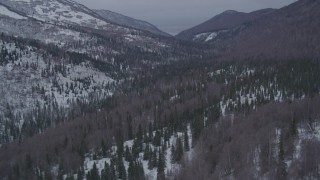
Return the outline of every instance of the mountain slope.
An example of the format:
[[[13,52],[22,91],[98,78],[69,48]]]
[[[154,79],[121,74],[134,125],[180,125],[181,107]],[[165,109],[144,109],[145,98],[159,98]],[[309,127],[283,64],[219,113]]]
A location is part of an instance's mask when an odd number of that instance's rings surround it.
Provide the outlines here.
[[[92,10],[82,5],[70,0],[54,0],[32,1],[22,1],[8,0],[4,0],[0,2],[1,5],[6,7],[12,11],[24,16],[28,18],[28,20],[35,20],[42,23],[42,24],[46,24],[63,27],[68,29],[73,28],[80,29],[92,32],[101,34],[101,35],[110,37],[111,36],[124,36],[128,34],[139,34],[141,40],[144,40],[153,35],[151,35],[140,30],[110,22],[96,13]]]
[[[238,27],[231,30],[230,33],[227,33],[219,37],[219,41],[215,45],[216,48],[223,52],[220,56],[226,59],[241,58],[280,58],[284,59],[291,58],[320,58],[320,37],[318,32],[320,31],[320,21],[318,17],[320,16],[320,2],[312,0],[301,0],[265,16],[251,23],[247,24],[244,28],[240,29]]]
[[[145,21],[135,19],[121,14],[106,10],[94,10],[95,12],[105,19],[111,22],[125,26],[134,28],[151,32],[152,33],[165,36],[170,36],[170,35],[158,29],[158,28],[151,24]]]
[[[13,10],[7,9],[9,8],[5,6],[0,4],[0,16],[4,16],[16,19],[25,19],[28,18],[17,13],[12,11]]]
[[[221,31],[225,31],[247,22],[252,21],[274,11],[273,9],[264,9],[256,11],[250,13],[236,12],[238,11],[229,10],[222,13],[201,24],[187,30],[183,31],[175,37],[187,40],[203,41],[203,36],[207,36],[205,37],[208,38],[208,35],[215,36]],[[209,40],[213,39],[213,37],[208,39],[204,40],[206,41],[210,41]],[[211,33],[216,33],[216,35],[215,35]]]
[[[65,49],[67,51],[88,54],[88,56],[104,61],[111,62],[127,61],[130,53],[131,64],[148,63],[151,61],[164,63],[171,59],[176,59],[176,55],[181,55],[186,57],[194,47],[191,45],[182,44],[173,38],[161,36],[137,29],[120,25],[110,22],[91,10],[82,5],[69,0],[54,0],[32,1],[23,1],[5,0],[0,3],[3,7],[3,15],[0,19],[0,32],[13,36],[17,36],[30,39],[35,39],[47,44],[50,43]],[[22,16],[18,19],[14,18],[4,14],[10,12]],[[175,51],[174,48],[179,48],[181,51]],[[185,48],[190,50],[181,50]],[[149,57],[153,57],[152,61]]]
[[[41,21],[51,23],[68,24],[84,26],[89,27],[100,28],[105,28],[108,24],[92,11],[80,5],[75,2],[67,0],[54,0],[32,1],[25,1],[3,0],[2,3],[27,15],[28,16]]]
[[[10,37],[6,36],[2,34],[0,38],[0,68],[1,82],[0,89],[2,96],[0,100],[0,144],[9,142],[18,138],[18,134],[22,138],[38,133],[51,125],[55,124],[59,121],[68,119],[70,115],[69,112],[74,111],[78,105],[90,104],[95,101],[104,99],[112,94],[111,87],[115,87],[114,81],[105,70],[110,69],[108,73],[114,72],[111,64],[105,63],[102,65],[106,68],[104,70],[102,66],[98,66],[96,61],[90,57],[75,53],[65,52],[61,49],[46,45],[39,42]],[[30,124],[35,123],[32,121],[36,121],[37,127],[30,128]],[[42,119],[45,115],[48,118]]]
[[[7,143],[20,137],[23,138],[39,132],[59,121],[65,121],[75,114],[74,108],[81,106],[82,109],[92,103],[99,103],[108,97],[111,92],[109,88],[112,82],[119,82],[112,85],[112,91],[125,79],[130,79],[142,73],[147,69],[154,69],[170,62],[193,57],[200,57],[202,50],[190,44],[184,44],[170,37],[159,36],[145,31],[123,26],[109,22],[85,7],[72,1],[62,0],[24,1],[5,0],[0,2],[0,62],[0,71],[1,77],[0,90],[9,90],[0,101],[0,143]],[[53,105],[60,111],[59,118],[54,115],[48,124],[42,117],[36,123],[40,128],[34,128],[31,133],[25,132],[27,128],[20,128],[26,126],[38,117],[32,112],[37,110],[50,109]],[[33,72],[25,69],[32,64]],[[70,92],[70,85],[74,90]],[[73,87],[77,84],[79,89]],[[19,103],[16,97],[22,101]],[[6,129],[10,126],[11,130]]]

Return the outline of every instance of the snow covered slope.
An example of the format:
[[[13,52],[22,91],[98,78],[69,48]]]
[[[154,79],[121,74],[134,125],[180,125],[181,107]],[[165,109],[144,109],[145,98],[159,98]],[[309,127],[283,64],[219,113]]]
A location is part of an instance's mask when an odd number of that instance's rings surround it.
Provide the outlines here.
[[[26,19],[27,17],[22,16],[18,14],[17,13],[10,10],[6,7],[0,4],[0,16],[4,16],[16,19]]]
[[[129,17],[121,14],[106,10],[94,10],[95,12],[105,19],[111,22],[122,25],[134,28],[143,30],[148,31],[152,33],[164,36],[170,36],[170,35],[158,29],[158,28],[151,24],[145,21],[140,20]]]
[[[121,35],[129,33],[138,33],[139,31],[116,24],[109,22],[93,11],[86,7],[73,1],[69,0],[35,0],[25,1],[7,0],[3,0],[0,4],[2,4],[13,10],[30,18],[39,21],[43,23],[62,26],[69,28],[73,27],[74,28],[89,29],[93,30],[106,31],[103,33]]]
[[[185,133],[181,132],[178,132],[170,136],[168,142],[164,139],[162,139],[163,143],[167,143],[168,143],[168,147],[165,149],[164,154],[165,169],[164,170],[166,179],[174,179],[174,177],[180,170],[181,166],[180,162],[173,162],[172,159],[174,150],[172,148],[176,145],[178,138],[183,139]],[[143,143],[143,147],[144,151],[139,153],[139,157],[135,161],[141,163],[144,173],[145,178],[149,180],[157,180],[157,167],[149,168],[149,160],[144,159],[145,155],[145,149],[150,147],[153,151],[159,149],[159,147],[153,146],[155,145]],[[106,157],[102,158],[94,159],[92,154],[87,154],[84,163],[84,171],[86,175],[87,173],[93,169],[94,163],[96,166],[99,174],[102,175],[105,168],[105,164],[112,165],[111,160],[112,162],[112,157]],[[184,152],[184,157],[183,155],[184,162],[188,162],[192,160],[194,153],[194,149],[191,148],[190,150]],[[128,147],[132,151],[134,148],[134,140],[129,140],[124,142],[124,147]],[[187,143],[192,144],[192,134],[191,129],[189,124],[188,127],[187,133],[188,137],[188,142],[182,142]],[[126,171],[128,171],[130,162],[123,158],[122,157]],[[116,156],[117,147],[114,146],[110,148],[111,150],[111,156]],[[71,177],[69,176],[77,177],[77,173],[73,175],[65,175],[65,177]],[[156,158],[159,159],[159,154]]]
[[[31,1],[23,1],[9,0],[5,0],[1,3],[3,3],[10,7],[14,8],[21,12],[25,13],[28,16],[44,22],[78,25],[88,27],[100,29],[106,28],[108,24],[107,22],[101,19],[93,12],[86,8],[80,5],[75,2],[66,0],[53,0]]]
[[[15,127],[20,130],[27,124],[39,117],[41,111],[45,109],[50,110],[45,113],[50,118],[40,120],[37,124],[45,128],[56,120],[60,110],[64,111],[63,116],[67,119],[69,110],[74,109],[77,105],[90,103],[94,101],[104,99],[112,94],[112,88],[114,81],[107,73],[97,68],[92,59],[84,57],[80,59],[77,55],[64,52],[56,48],[52,49],[36,42],[29,43],[23,40],[13,38],[2,35],[0,39],[0,90],[2,98],[0,98],[0,131],[1,141],[7,142],[17,138],[13,133]],[[11,131],[7,130],[10,123]],[[35,110],[39,112],[33,114]]]
[[[110,93],[110,86],[113,90],[116,85],[109,85],[114,80],[120,82],[123,78],[128,78],[143,70],[142,68],[152,68],[176,59],[188,57],[190,53],[197,55],[197,53],[191,53],[197,48],[182,45],[174,39],[156,35],[140,30],[115,24],[104,19],[94,12],[82,5],[68,0],[32,0],[28,1],[8,0],[1,0],[0,5],[0,38],[3,42],[0,47],[2,57],[0,61],[4,61],[0,66],[1,82],[0,87],[4,92],[9,85],[9,91],[3,93],[5,98],[1,99],[0,106],[0,133],[9,136],[2,138],[7,142],[19,137],[12,134],[13,130],[5,133],[7,127],[22,128],[27,115],[30,122],[34,117],[32,112],[38,108],[48,108],[47,104],[52,105],[60,111],[61,116],[68,116],[68,109],[83,103],[88,104],[93,100],[97,102],[105,99]],[[38,124],[44,123],[42,117]],[[29,69],[32,63],[33,71]],[[50,125],[43,125],[44,129]],[[15,42],[20,42],[19,46]],[[21,98],[21,102],[16,101]]]
[[[26,1],[6,0],[0,1],[3,16],[0,19],[0,32],[10,35],[31,39],[36,39],[48,44],[51,43],[72,52],[86,53],[93,58],[102,59],[109,62],[117,61],[116,55],[126,56],[131,53],[134,54],[147,52],[160,57],[162,51],[172,51],[171,44],[176,44],[173,39],[168,39],[134,28],[110,22],[96,13],[84,6],[73,1],[67,0],[45,0],[41,1],[35,0]],[[11,15],[16,18],[10,18]],[[143,61],[149,61],[148,58]]]
[[[212,32],[202,33],[198,34],[193,37],[193,41],[198,42],[208,42],[213,40],[219,35],[222,33],[228,32],[228,30],[223,30],[219,31],[216,31]]]

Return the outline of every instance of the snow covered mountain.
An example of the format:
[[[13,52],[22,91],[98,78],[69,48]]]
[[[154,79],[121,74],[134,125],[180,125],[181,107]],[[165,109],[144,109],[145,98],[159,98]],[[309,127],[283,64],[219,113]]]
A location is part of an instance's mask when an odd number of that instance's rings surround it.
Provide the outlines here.
[[[181,58],[199,55],[200,50],[192,46],[187,46],[169,37],[160,36],[145,31],[123,26],[107,21],[93,11],[78,3],[68,0],[25,0],[21,1],[11,0],[2,0],[0,4],[0,48],[1,62],[0,67],[1,81],[0,88],[5,96],[0,101],[0,134],[4,143],[19,138],[18,132],[22,133],[35,118],[33,110],[53,109],[49,114],[46,110],[45,116],[52,114],[50,121],[40,120],[36,123],[44,129],[56,121],[67,120],[71,115],[80,110],[74,110],[81,106],[102,101],[115,91],[116,87],[122,80],[136,75],[144,70],[153,68]],[[39,132],[33,132],[23,135],[28,136]],[[8,131],[8,127],[13,128]]]
[[[166,36],[170,36],[170,35],[158,29],[158,28],[151,24],[145,21],[135,19],[118,13],[107,10],[94,10],[95,12],[105,19],[111,22],[125,26],[126,26],[142,30],[148,31],[155,34]]]
[[[0,2],[1,8],[0,14],[4,17],[0,19],[1,27],[1,31],[9,35],[18,36],[26,38],[35,39],[48,43],[53,43],[61,47],[70,44],[78,43],[78,41],[87,42],[93,39],[100,39],[105,38],[109,39],[109,44],[111,38],[121,44],[118,46],[129,46],[132,48],[137,48],[147,50],[144,46],[148,46],[148,51],[153,51],[153,52],[170,47],[169,42],[155,41],[157,36],[140,30],[109,22],[98,14],[82,5],[70,0],[63,0],[23,1],[5,0]],[[105,53],[100,51],[111,51],[115,53],[120,53],[119,51],[104,47],[100,47],[99,52],[93,54],[91,53],[92,57],[100,56]],[[72,49],[72,51],[83,52],[83,49]],[[81,36],[85,36],[88,38],[78,37]]]
[[[66,28],[77,28],[103,31],[111,36],[113,34],[122,35],[130,33],[139,33],[139,31],[114,24],[109,22],[101,17],[93,11],[89,9],[84,6],[73,1],[65,0],[54,0],[32,1],[21,1],[5,0],[1,2],[2,6],[6,6],[9,11],[24,15],[24,19],[35,20],[44,24],[48,24],[58,26],[62,26]]]
[[[50,23],[80,25],[80,26],[91,27],[101,29],[105,28],[109,24],[103,20],[93,12],[85,7],[72,1],[66,0],[61,1],[59,0],[43,0],[39,1],[27,0],[20,1],[10,0],[5,0],[1,3],[15,10],[24,14],[28,17],[36,19],[40,21]]]
[[[168,36],[168,34],[162,32],[152,25],[146,22],[141,21],[108,11],[95,11],[88,8],[74,1],[70,0],[25,0],[21,1],[11,0],[5,0],[0,3],[6,6],[15,11],[25,15],[27,17],[35,19],[42,22],[58,25],[71,26],[79,26],[88,28],[93,29],[102,30],[106,31],[110,33],[126,33],[134,31],[132,28],[147,30],[151,32],[157,32],[155,33]]]
[[[183,45],[173,38],[161,36],[142,30],[117,24],[110,22],[98,14],[82,5],[70,0],[48,0],[38,1],[34,0],[26,1],[5,0],[0,2],[1,9],[0,14],[2,14],[0,20],[0,31],[8,35],[38,40],[46,44],[50,43],[71,52],[84,53],[91,57],[104,61],[117,63],[120,58],[122,62],[129,57],[136,59],[129,62],[136,63],[151,64],[151,58],[145,58],[153,56],[152,63],[165,63],[169,60],[175,60],[178,56],[187,57],[190,52],[197,50],[191,45]],[[175,51],[175,48],[179,48],[179,51]]]
[[[252,21],[261,17],[274,11],[274,9],[263,9],[261,10],[260,10],[249,13],[238,12],[233,10],[229,10],[225,11],[222,13],[215,16],[209,20],[196,26],[184,31],[183,31],[177,35],[176,36],[177,38],[199,42],[207,42],[213,40],[219,34],[227,31],[231,29],[244,23]]]

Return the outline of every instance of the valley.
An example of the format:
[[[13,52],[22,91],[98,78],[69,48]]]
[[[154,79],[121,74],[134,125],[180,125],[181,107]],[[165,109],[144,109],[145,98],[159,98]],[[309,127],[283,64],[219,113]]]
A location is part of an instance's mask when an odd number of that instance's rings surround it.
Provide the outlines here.
[[[319,124],[320,84],[319,38],[318,1],[310,0],[301,0],[279,9],[264,9],[248,13],[228,10],[199,25],[184,31],[174,37],[166,33],[149,23],[106,10],[93,10],[72,0],[2,0],[0,6],[0,179],[11,180],[46,179],[81,180],[114,180],[211,179],[318,179],[320,175],[319,166],[320,128]]]

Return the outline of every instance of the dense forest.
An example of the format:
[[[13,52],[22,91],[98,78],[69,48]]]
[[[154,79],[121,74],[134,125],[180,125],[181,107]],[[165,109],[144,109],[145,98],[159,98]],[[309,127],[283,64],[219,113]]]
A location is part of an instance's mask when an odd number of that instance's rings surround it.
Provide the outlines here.
[[[319,75],[320,63],[316,60],[298,59],[282,61],[271,60],[231,62],[206,60],[193,60],[174,63],[154,70],[127,80],[120,85],[122,90],[102,102],[99,108],[80,115],[74,119],[57,125],[24,140],[5,145],[0,149],[2,176],[6,176],[10,179],[59,179],[63,178],[112,179],[145,179],[142,161],[147,161],[149,170],[156,169],[158,179],[169,177],[183,179],[198,177],[202,179],[229,177],[244,179],[266,176],[275,179],[295,177],[319,177],[316,161],[318,142],[306,136],[317,130],[317,107],[320,84]],[[84,170],[83,163],[87,159],[98,160],[108,157],[109,163],[105,162],[103,170],[98,170],[95,163],[90,170]],[[170,150],[170,163],[180,165],[180,172],[165,172],[168,150]],[[191,151],[198,158],[184,159]],[[52,167],[57,167],[57,174],[52,173]],[[309,165],[301,168],[305,162]],[[123,164],[128,164],[128,168]]]

